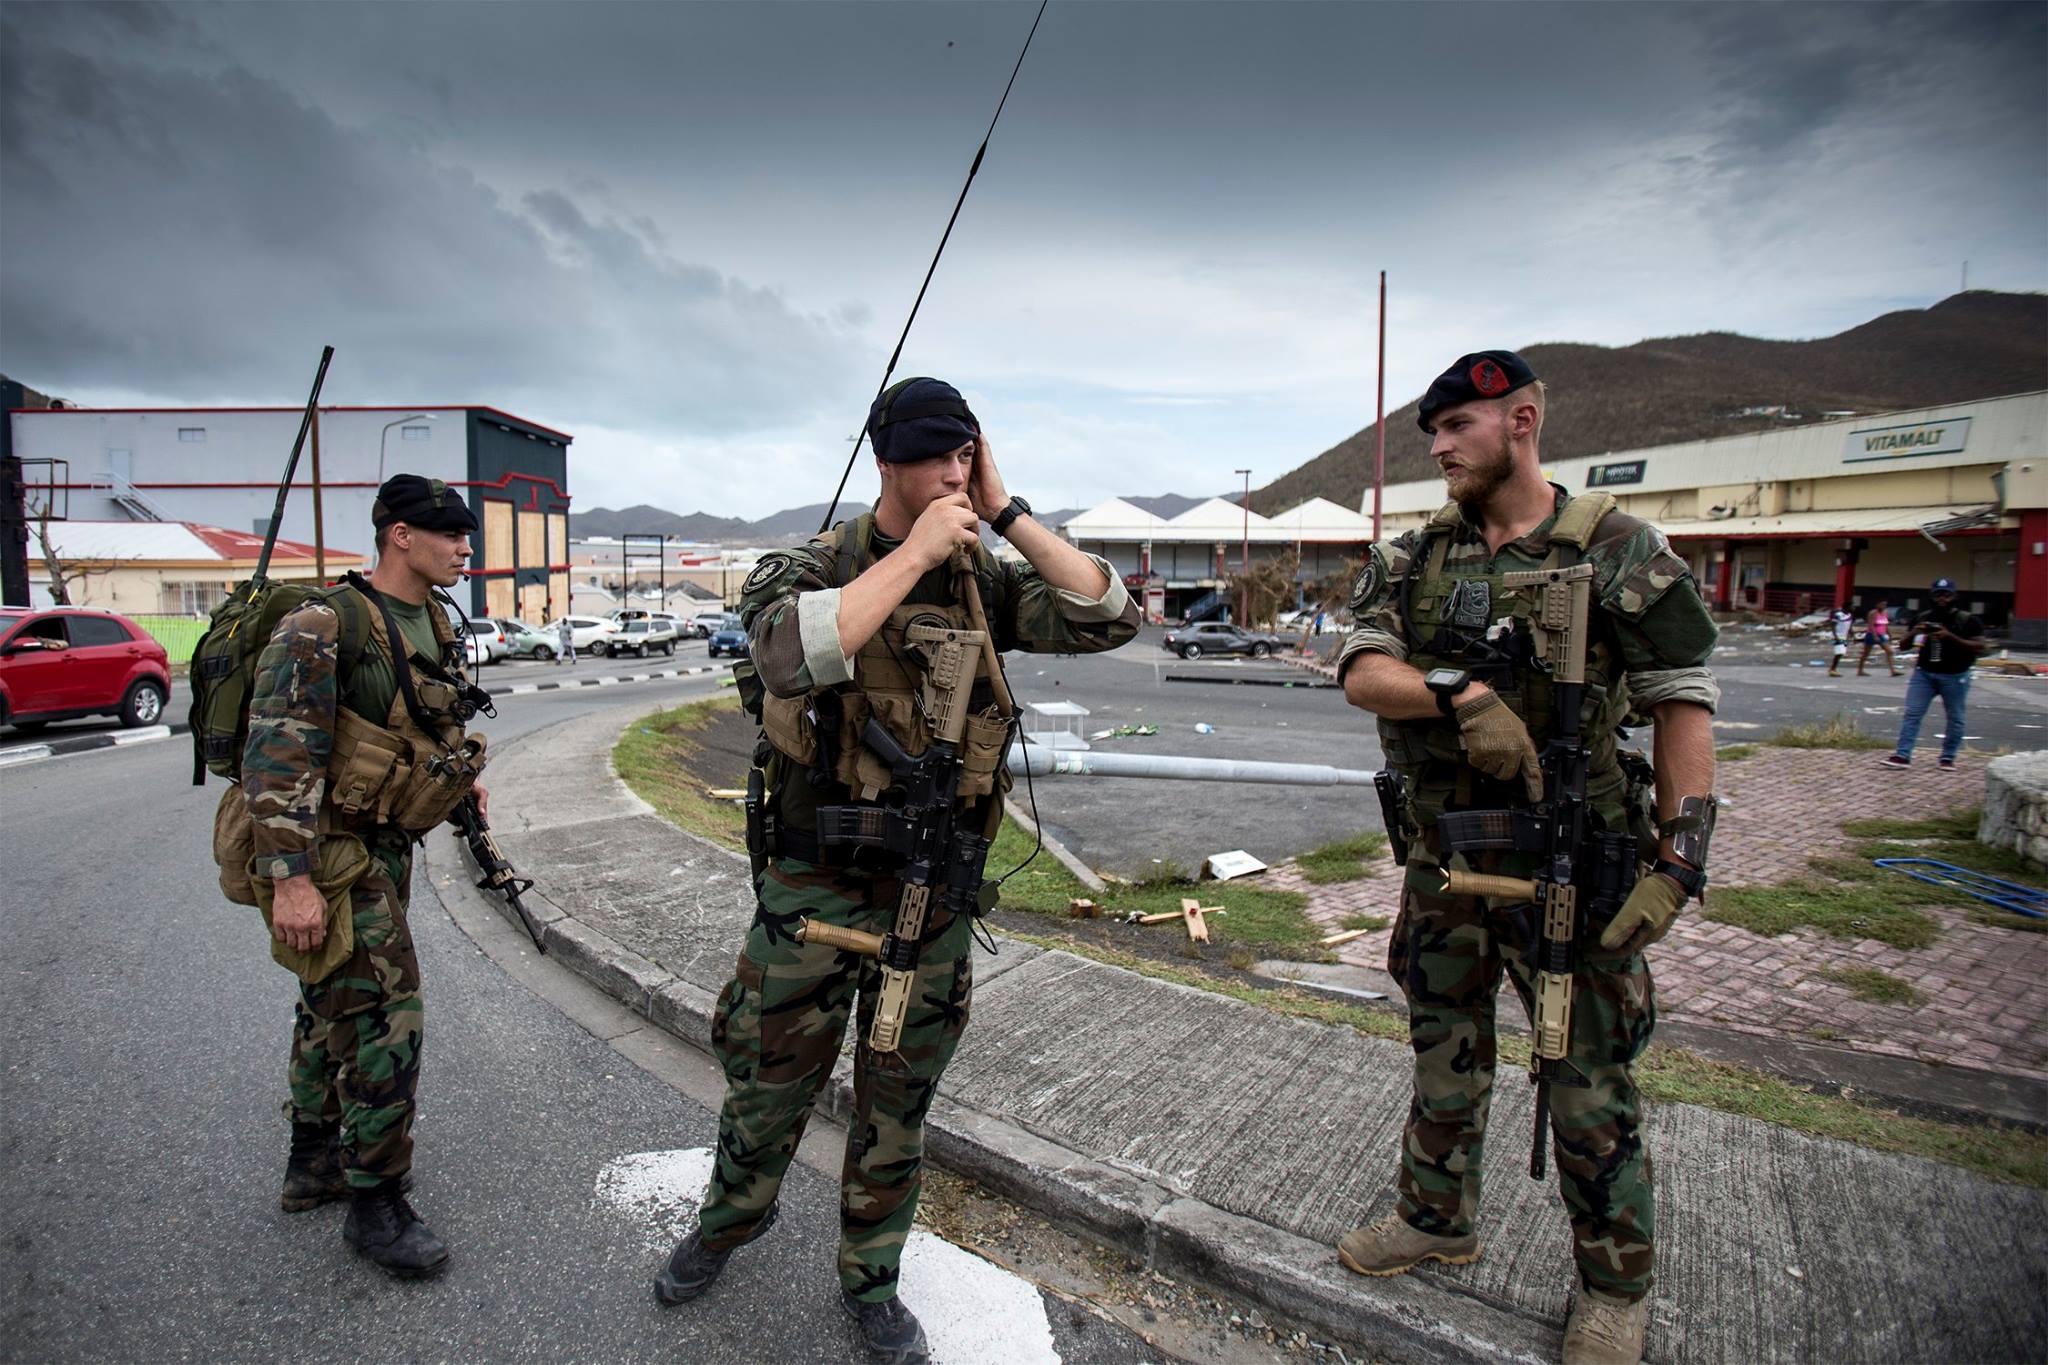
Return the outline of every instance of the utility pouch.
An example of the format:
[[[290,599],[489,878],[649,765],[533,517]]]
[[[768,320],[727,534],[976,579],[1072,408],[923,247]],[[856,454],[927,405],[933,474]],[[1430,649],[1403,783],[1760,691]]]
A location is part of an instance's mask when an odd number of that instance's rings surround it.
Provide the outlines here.
[[[1000,784],[1006,790],[1009,784],[1004,762],[1011,737],[1010,721],[992,706],[983,712],[969,716],[966,721],[961,745],[962,766],[957,789],[958,796],[964,799],[974,799],[993,794]]]
[[[246,798],[238,783],[230,783],[218,804],[214,822],[213,855],[219,868],[219,882],[222,892],[231,903],[254,907],[259,902],[248,870],[253,857],[253,823],[248,811]]]
[[[447,821],[475,784],[484,765],[486,741],[482,734],[469,734],[451,755],[418,755],[392,803],[388,822],[411,834],[421,835]]]
[[[328,801],[351,818],[379,818],[384,812],[380,797],[387,798],[405,783],[410,767],[411,746],[403,736],[368,721],[343,707],[337,707],[328,768]]]
[[[808,712],[806,698],[783,698],[767,694],[763,699],[759,712],[761,726],[769,743],[798,764],[808,766],[817,762],[819,754],[817,730]]]
[[[1590,883],[1580,895],[1580,941],[1590,951],[1626,901],[1638,878],[1637,837],[1632,833],[1599,832],[1588,835],[1587,844],[1592,853]]]
[[[734,685],[742,710],[758,723],[764,723],[764,707],[769,695],[750,656],[744,657],[734,663],[732,670]]]
[[[272,958],[310,985],[326,979],[353,955],[355,945],[351,893],[354,886],[370,869],[370,853],[361,838],[338,832],[322,835],[312,881],[327,900],[326,932],[320,946],[308,953],[290,948],[270,934]],[[274,881],[251,870],[248,874],[267,932],[273,923]]]

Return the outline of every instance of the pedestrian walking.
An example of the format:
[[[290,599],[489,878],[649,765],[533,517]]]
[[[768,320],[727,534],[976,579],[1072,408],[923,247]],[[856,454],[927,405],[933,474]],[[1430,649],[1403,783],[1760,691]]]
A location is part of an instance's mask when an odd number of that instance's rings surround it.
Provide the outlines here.
[[[1979,618],[1958,609],[1954,581],[1943,577],[1932,584],[1930,609],[1915,619],[1910,630],[1919,648],[1917,663],[1909,682],[1899,736],[1894,753],[1881,760],[1884,767],[1900,769],[1910,766],[1924,716],[1936,697],[1941,699],[1947,721],[1937,766],[1943,771],[1954,771],[1965,731],[1967,695],[1974,661],[1985,651],[1984,628]]]
[[[1840,677],[1839,667],[1846,655],[1853,626],[1853,615],[1846,604],[1840,604],[1830,614],[1830,628],[1832,637],[1830,661],[1827,676]]]
[[[1888,600],[1879,598],[1866,618],[1865,629],[1862,639],[1862,648],[1857,667],[1857,677],[1866,676],[1866,665],[1873,649],[1880,649],[1889,667],[1891,676],[1899,676],[1901,672],[1890,642]]]
[[[559,646],[556,661],[558,667],[564,663],[574,666],[579,658],[575,643],[574,625],[568,616],[564,615],[556,624]]]

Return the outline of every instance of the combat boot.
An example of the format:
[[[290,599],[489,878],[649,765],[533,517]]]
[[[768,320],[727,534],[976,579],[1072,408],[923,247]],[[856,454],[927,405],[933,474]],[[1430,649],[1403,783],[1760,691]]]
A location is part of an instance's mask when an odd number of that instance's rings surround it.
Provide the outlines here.
[[[1377,1222],[1346,1234],[1338,1244],[1339,1258],[1347,1268],[1365,1275],[1388,1276],[1408,1271],[1425,1260],[1434,1260],[1456,1266],[1476,1261],[1481,1253],[1476,1232],[1459,1237],[1436,1236],[1417,1229],[1394,1211]]]
[[[308,1211],[330,1201],[346,1197],[349,1190],[340,1162],[338,1125],[312,1124],[293,1122],[288,1160],[280,1200],[282,1209],[289,1212]]]
[[[658,1273],[655,1283],[656,1297],[664,1304],[673,1305],[691,1300],[708,1290],[720,1273],[732,1252],[764,1235],[775,1222],[779,1204],[771,1204],[766,1214],[744,1241],[729,1248],[715,1249],[705,1245],[700,1228],[693,1228],[676,1247],[663,1270]]]
[[[928,1365],[930,1358],[926,1336],[916,1317],[895,1296],[880,1302],[863,1302],[842,1289],[842,1307],[855,1322],[870,1359],[883,1365]]]
[[[412,1210],[397,1180],[387,1180],[372,1188],[354,1190],[343,1232],[344,1239],[361,1254],[396,1277],[419,1278],[438,1274],[449,1261],[449,1248]]]
[[[1638,1365],[1642,1358],[1647,1322],[1647,1299],[1632,1302],[1581,1287],[1567,1321],[1563,1343],[1563,1365]]]

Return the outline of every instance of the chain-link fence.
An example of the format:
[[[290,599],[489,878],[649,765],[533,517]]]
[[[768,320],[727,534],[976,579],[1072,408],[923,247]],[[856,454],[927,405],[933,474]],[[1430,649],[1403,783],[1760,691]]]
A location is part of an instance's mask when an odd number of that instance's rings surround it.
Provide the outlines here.
[[[210,624],[206,618],[151,615],[139,615],[128,618],[133,621],[165,648],[170,664],[177,665],[188,663],[195,646]]]

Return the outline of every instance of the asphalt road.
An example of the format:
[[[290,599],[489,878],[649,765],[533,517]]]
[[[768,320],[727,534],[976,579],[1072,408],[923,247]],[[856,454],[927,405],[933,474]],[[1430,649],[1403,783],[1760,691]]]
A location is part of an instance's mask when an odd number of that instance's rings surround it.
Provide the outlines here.
[[[287,1133],[280,1111],[294,981],[269,961],[255,913],[220,899],[208,850],[218,785],[189,787],[189,749],[175,741],[61,758],[0,771],[0,857],[7,871],[0,943],[10,987],[0,994],[0,1356],[10,1360],[261,1359],[683,1359],[706,1362],[847,1360],[853,1341],[832,1290],[837,1181],[797,1165],[784,1186],[784,1222],[700,1303],[663,1311],[648,1290],[662,1253],[597,1190],[600,1177],[634,1154],[707,1147],[715,1140],[715,1113],[641,1067],[510,976],[455,925],[432,886],[415,877],[412,919],[426,986],[427,1027],[413,1202],[455,1251],[450,1271],[430,1283],[395,1283],[359,1259],[340,1241],[341,1206],[290,1216],[276,1206]],[[490,731],[497,744],[619,697],[610,687],[508,698]],[[1070,1359],[1152,1359],[1135,1337],[1061,1306],[1047,1315],[1059,1353]],[[639,685],[650,700],[715,691],[709,678]],[[430,855],[444,872],[454,864],[450,841],[436,837]]]

